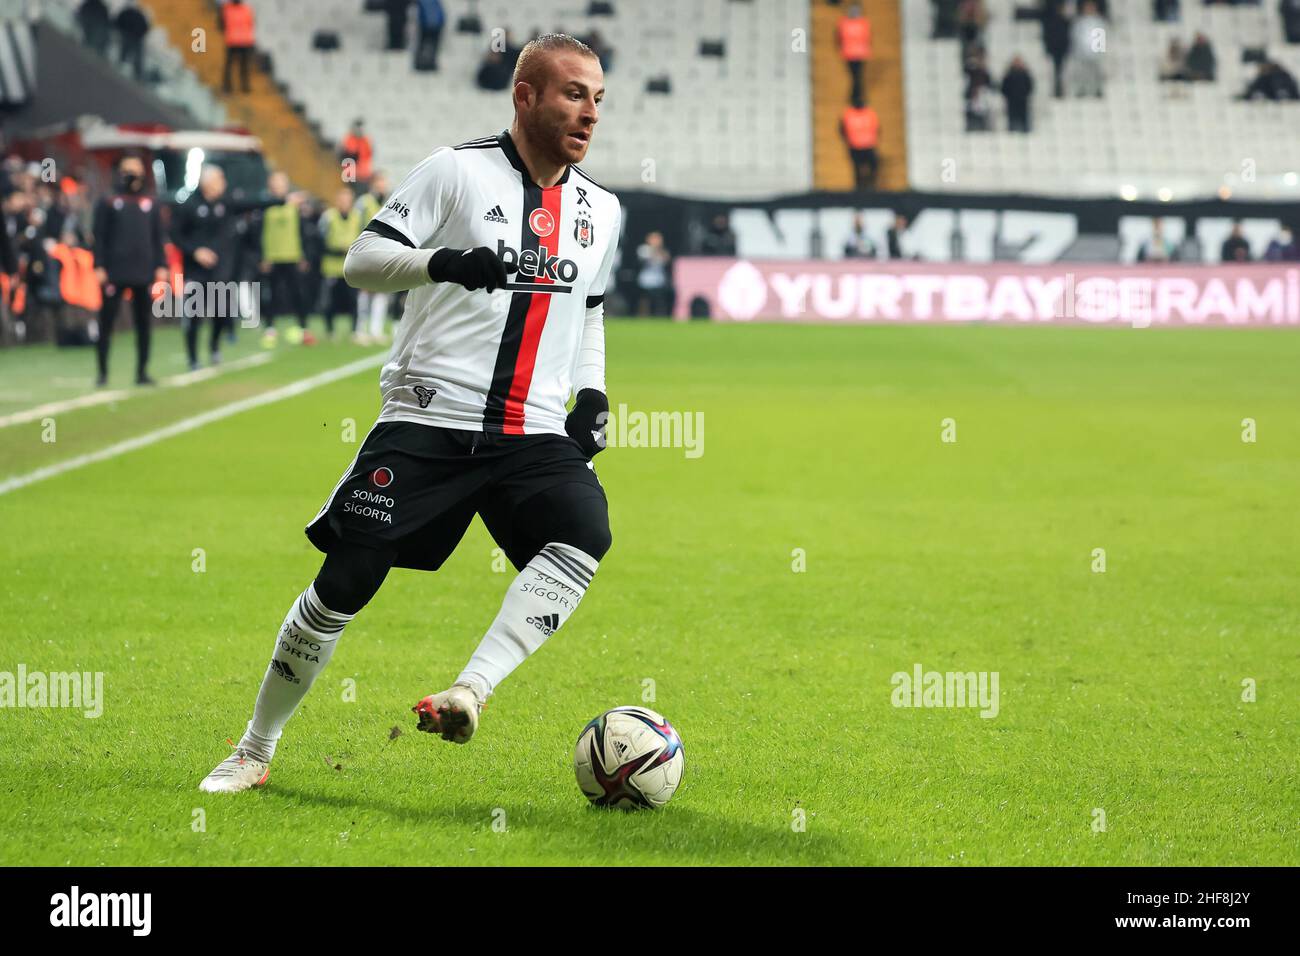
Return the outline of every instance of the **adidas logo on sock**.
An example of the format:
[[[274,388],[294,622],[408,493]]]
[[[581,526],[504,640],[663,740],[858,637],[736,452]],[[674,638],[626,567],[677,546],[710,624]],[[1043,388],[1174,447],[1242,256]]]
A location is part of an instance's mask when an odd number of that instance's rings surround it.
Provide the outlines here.
[[[274,658],[271,662],[271,668],[282,677],[291,683],[300,683],[301,679],[295,675],[289,664]]]
[[[558,614],[553,613],[536,617],[527,617],[526,622],[532,624],[540,630],[545,635],[549,635],[559,628],[560,619]]]
[[[508,220],[505,216],[500,206],[496,205],[485,214],[484,219],[486,221],[504,224],[508,224]]]

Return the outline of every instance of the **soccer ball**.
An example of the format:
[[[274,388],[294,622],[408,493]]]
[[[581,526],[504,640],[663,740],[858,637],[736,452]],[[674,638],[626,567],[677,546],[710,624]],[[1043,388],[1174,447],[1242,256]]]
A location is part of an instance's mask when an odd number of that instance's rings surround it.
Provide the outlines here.
[[[684,771],[684,753],[680,736],[663,716],[644,707],[624,706],[609,710],[589,722],[580,735],[575,749],[574,764],[578,785],[593,804],[623,809],[658,808],[667,803],[679,785]]]

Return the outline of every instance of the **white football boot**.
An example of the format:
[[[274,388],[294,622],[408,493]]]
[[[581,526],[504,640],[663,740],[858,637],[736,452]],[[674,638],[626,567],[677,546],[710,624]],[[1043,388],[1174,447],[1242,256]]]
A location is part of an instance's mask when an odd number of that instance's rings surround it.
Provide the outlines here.
[[[232,754],[216,766],[201,782],[198,788],[202,791],[212,793],[233,793],[264,785],[269,777],[269,765],[255,758],[242,748],[236,748]]]
[[[474,690],[466,684],[455,684],[446,691],[426,696],[412,710],[419,718],[418,729],[425,732],[439,734],[445,740],[461,744],[468,742],[477,729],[480,713],[487,703],[479,700]]]

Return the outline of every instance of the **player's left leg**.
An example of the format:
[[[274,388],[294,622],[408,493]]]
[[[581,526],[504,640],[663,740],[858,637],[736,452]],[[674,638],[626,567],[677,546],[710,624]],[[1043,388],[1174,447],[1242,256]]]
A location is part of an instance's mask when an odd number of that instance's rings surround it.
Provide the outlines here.
[[[233,753],[219,764],[200,784],[200,789],[209,792],[238,792],[265,783],[282,730],[332,656],[346,625],[377,592],[397,556],[396,548],[371,548],[341,541],[329,552],[315,580],[296,599],[277,634],[272,657],[257,696],[253,716]]]
[[[444,739],[465,744],[477,728],[478,713],[498,685],[565,623],[579,605],[611,543],[606,496],[583,459],[574,478],[544,488],[515,503],[508,491],[493,497],[479,510],[486,526],[520,572],[508,588],[501,609],[451,689],[425,698],[415,709],[420,718],[420,729],[441,734]]]

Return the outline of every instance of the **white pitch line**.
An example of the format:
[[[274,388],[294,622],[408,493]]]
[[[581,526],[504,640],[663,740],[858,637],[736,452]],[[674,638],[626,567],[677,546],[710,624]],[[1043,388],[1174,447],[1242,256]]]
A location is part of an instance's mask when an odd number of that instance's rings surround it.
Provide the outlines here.
[[[273,354],[269,352],[261,352],[225,364],[203,368],[174,375],[162,380],[161,385],[169,387],[180,387],[213,378],[226,372],[265,364],[273,360]]]
[[[111,446],[24,474],[0,481],[0,496],[35,483],[92,464],[110,459],[255,408],[299,395],[316,388],[383,364],[387,353],[378,353],[273,390],[233,402]]]
[[[126,399],[136,395],[143,394],[143,390],[114,390],[88,393],[74,398],[53,402],[0,417],[0,428],[32,422],[47,416],[57,415],[65,412]],[[234,371],[267,363],[273,359],[272,353],[258,353],[226,364],[174,375],[162,380],[161,385],[165,387],[182,387],[214,377],[228,371]]]
[[[0,417],[0,428],[27,423],[48,416],[60,414],[64,412],[113,402],[129,398],[131,394],[129,390],[114,390],[89,393],[75,398],[49,403]]]

